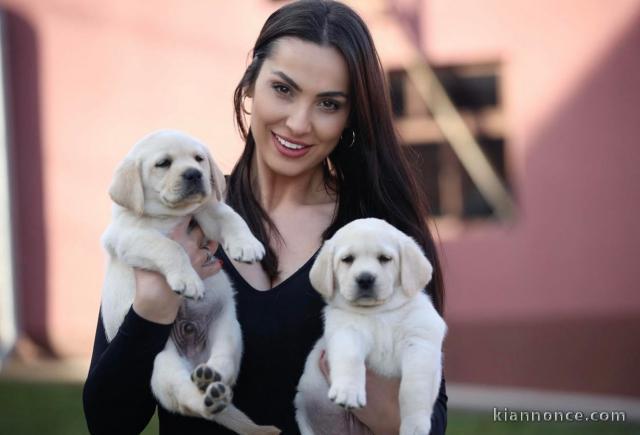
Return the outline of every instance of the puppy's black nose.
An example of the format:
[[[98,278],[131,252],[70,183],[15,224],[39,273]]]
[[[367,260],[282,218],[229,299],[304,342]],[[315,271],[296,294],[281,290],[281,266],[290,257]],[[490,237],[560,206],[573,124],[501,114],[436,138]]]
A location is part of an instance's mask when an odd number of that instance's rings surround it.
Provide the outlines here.
[[[365,272],[363,273],[362,273],[356,277],[356,283],[358,284],[359,288],[365,290],[369,290],[372,288],[375,281],[375,276],[369,273]]]
[[[187,181],[199,181],[202,177],[202,172],[196,169],[187,169],[182,175],[183,178]]]

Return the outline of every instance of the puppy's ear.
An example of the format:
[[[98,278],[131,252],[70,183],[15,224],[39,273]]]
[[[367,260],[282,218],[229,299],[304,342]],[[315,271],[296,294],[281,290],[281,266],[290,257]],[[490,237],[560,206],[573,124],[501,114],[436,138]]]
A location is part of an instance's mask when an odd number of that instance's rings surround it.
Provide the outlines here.
[[[333,259],[333,245],[330,241],[326,241],[320,250],[310,271],[309,277],[312,285],[325,299],[332,299],[335,289],[334,282]]]
[[[428,284],[431,279],[433,271],[433,267],[426,257],[417,243],[411,238],[403,234],[401,243],[400,264],[400,280],[401,286],[404,292],[408,297],[412,297],[422,290]]]
[[[226,184],[223,172],[221,170],[213,160],[210,154],[207,151],[207,157],[209,162],[210,170],[210,182],[212,190],[215,196],[218,201],[222,201],[225,189],[226,189]]]
[[[117,204],[134,212],[137,216],[142,216],[144,209],[144,192],[142,182],[140,164],[131,157],[126,157],[116,170],[109,190],[109,194],[112,200]]]

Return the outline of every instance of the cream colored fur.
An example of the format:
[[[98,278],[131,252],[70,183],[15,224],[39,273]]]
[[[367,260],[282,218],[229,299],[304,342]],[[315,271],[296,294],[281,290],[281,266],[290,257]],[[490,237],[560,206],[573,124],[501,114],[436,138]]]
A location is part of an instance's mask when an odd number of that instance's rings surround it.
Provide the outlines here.
[[[368,429],[342,408],[360,408],[366,406],[365,379],[366,367],[383,376],[401,378],[400,393],[401,435],[426,435],[430,432],[432,408],[438,395],[441,377],[441,349],[447,327],[423,289],[431,279],[432,267],[415,241],[381,219],[360,219],[346,225],[324,244],[310,272],[311,283],[326,300],[324,334],[308,357],[295,400],[297,421],[302,435],[359,434],[368,433]],[[319,356],[325,348],[331,375],[331,385],[327,383],[319,368]]]
[[[136,144],[117,169],[109,193],[114,202],[112,221],[103,236],[102,242],[110,257],[103,289],[101,311],[108,342],[114,338],[132,304],[135,292],[134,267],[160,272],[174,291],[185,297],[183,309],[214,308],[216,315],[209,324],[204,360],[198,367],[208,367],[220,376],[220,382],[229,387],[216,403],[207,405],[204,400],[215,383],[211,382],[205,392],[199,389],[192,377],[195,373],[194,362],[180,355],[172,338],[156,358],[151,382],[153,391],[160,404],[168,410],[211,419],[241,434],[279,434],[276,428],[258,426],[230,403],[231,389],[238,375],[242,350],[241,331],[236,317],[233,287],[223,271],[203,282],[192,267],[189,258],[180,245],[166,236],[186,216],[194,216],[208,240],[219,241],[229,256],[239,261],[252,262],[260,260],[264,254],[264,247],[251,233],[243,219],[222,201],[225,185],[223,174],[214,162],[205,146],[193,138],[177,131],[164,130],[150,134]],[[223,410],[216,409],[220,404],[228,406]]]

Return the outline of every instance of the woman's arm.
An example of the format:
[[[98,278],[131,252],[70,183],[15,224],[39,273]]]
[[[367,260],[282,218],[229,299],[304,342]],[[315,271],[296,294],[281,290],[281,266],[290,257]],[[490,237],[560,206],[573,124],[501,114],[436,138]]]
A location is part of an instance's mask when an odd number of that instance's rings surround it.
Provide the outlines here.
[[[355,410],[351,412],[376,435],[398,434],[400,426],[399,391],[400,383],[399,379],[391,379],[380,376],[368,370],[366,383],[367,399],[367,406],[361,409]],[[433,408],[431,419],[431,428],[430,435],[441,435],[445,434],[447,423],[447,399],[445,382],[444,377],[441,382],[439,393]]]
[[[155,355],[163,349],[171,329],[171,325],[164,325],[151,322],[140,316],[131,308],[117,334],[111,342],[107,343],[101,316],[99,316],[90,370],[83,392],[83,406],[88,427],[90,434],[140,433],[147,425],[155,410],[156,403],[150,388],[150,381]]]
[[[445,435],[447,424],[447,407],[448,397],[446,391],[446,383],[444,377],[442,379],[438,396],[434,405],[431,421],[432,425],[430,435]]]
[[[351,411],[357,419],[368,427],[375,435],[398,434],[400,426],[399,391],[400,387],[400,379],[388,378],[378,375],[367,369],[366,380],[366,387],[367,405],[363,408]],[[445,435],[447,423],[447,398],[445,380],[443,376],[441,383],[439,393],[433,408],[431,419],[431,428],[430,435]],[[330,370],[323,353],[320,360],[320,366],[325,377],[329,383]]]

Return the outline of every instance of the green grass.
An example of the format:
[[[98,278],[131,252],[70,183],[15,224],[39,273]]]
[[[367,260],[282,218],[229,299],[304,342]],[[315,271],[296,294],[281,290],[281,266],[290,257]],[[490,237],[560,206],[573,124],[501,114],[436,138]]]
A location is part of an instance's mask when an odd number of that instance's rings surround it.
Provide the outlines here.
[[[19,382],[0,380],[0,434],[21,435],[43,434],[52,435],[74,435],[87,433],[82,408],[82,386],[75,384],[51,384]],[[447,435],[572,435],[576,434],[585,435],[625,435],[640,434],[640,424],[598,423],[493,423],[491,413],[475,413],[450,410]],[[158,433],[156,417],[142,434],[149,435]]]
[[[0,434],[19,435],[45,434],[50,435],[65,435],[88,434],[82,407],[82,386],[77,384],[54,384],[18,382],[1,380],[0,385]],[[157,420],[155,416],[143,434],[150,435],[158,433]]]

